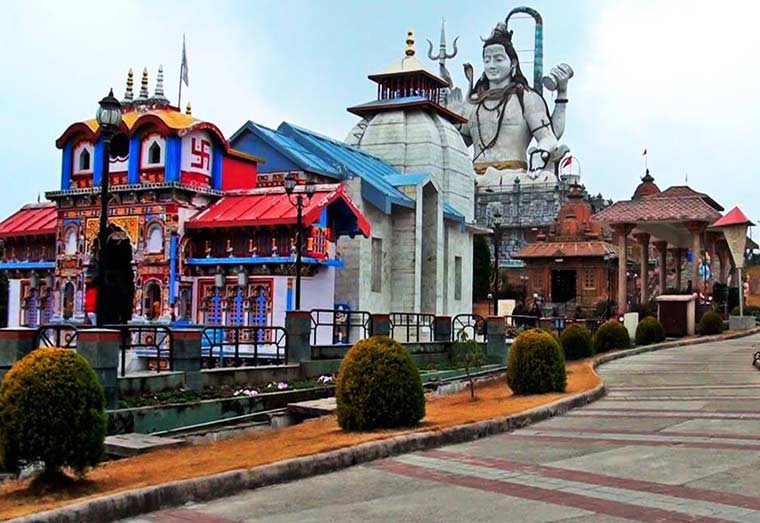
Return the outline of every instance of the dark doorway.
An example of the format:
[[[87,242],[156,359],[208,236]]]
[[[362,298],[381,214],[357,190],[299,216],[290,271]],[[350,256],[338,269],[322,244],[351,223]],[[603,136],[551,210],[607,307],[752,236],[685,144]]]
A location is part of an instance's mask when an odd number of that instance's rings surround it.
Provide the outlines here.
[[[104,299],[103,307],[98,307],[98,313],[102,315],[102,321],[104,325],[115,324],[125,324],[132,318],[134,293],[134,273],[132,267],[132,247],[129,238],[123,230],[112,224],[108,224],[108,239],[102,253],[105,271],[103,277],[98,279],[98,301]]]
[[[552,270],[551,287],[551,301],[555,303],[563,303],[576,299],[576,270]]]

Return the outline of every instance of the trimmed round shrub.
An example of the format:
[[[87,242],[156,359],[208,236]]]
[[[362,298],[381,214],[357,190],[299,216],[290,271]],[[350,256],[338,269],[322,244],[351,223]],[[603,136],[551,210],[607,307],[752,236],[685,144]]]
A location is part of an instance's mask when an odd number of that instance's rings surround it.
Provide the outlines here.
[[[538,394],[550,392],[564,392],[567,382],[564,356],[560,345],[550,333],[539,329],[533,329],[520,334],[513,343],[509,353],[507,371],[507,383],[515,394]]]
[[[594,338],[594,349],[595,353],[602,353],[617,349],[626,349],[630,347],[631,343],[629,333],[623,324],[616,320],[609,320],[598,328]]]
[[[570,324],[563,332],[560,338],[564,356],[568,360],[574,360],[581,359],[593,356],[593,338],[591,332],[584,325],[578,324]]]
[[[16,471],[26,463],[44,462],[45,474],[53,475],[66,466],[82,476],[89,467],[95,467],[104,457],[106,429],[105,396],[94,371],[83,357],[71,350],[52,348],[43,348],[34,351],[16,363],[9,371],[0,387],[0,439],[5,469]]]
[[[723,330],[723,320],[719,314],[713,311],[707,311],[702,317],[700,321],[700,335],[709,335],[720,334]]]
[[[425,404],[423,388],[419,372],[407,350],[398,342],[382,335],[358,341],[348,352],[342,362],[336,383],[337,414],[339,425],[345,430],[370,430],[380,428],[410,427],[415,425],[425,416]]]
[[[661,342],[665,340],[665,334],[663,326],[655,317],[647,316],[641,320],[638,324],[635,335],[635,341],[637,345],[646,345]]]

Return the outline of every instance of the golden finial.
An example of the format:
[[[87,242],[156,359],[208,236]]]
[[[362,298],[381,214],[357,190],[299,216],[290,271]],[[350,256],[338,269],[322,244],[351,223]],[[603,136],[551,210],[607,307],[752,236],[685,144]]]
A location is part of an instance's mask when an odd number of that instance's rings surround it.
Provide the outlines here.
[[[148,72],[147,67],[145,67],[142,74],[140,97],[142,99],[147,99],[149,95],[148,92]]]
[[[192,109],[191,104],[192,103],[188,102],[186,108],[186,114],[188,115],[192,115]]]
[[[407,34],[406,43],[406,50],[405,52],[406,56],[410,57],[415,55],[415,43],[414,32],[410,30]]]
[[[134,73],[131,67],[128,72],[128,76],[124,98],[125,101],[133,101],[133,79]]]

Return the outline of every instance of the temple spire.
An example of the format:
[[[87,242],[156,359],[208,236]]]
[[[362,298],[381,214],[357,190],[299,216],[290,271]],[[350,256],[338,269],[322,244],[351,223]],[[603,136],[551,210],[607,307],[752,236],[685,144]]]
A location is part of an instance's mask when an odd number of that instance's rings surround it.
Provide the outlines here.
[[[143,100],[147,99],[149,95],[148,90],[148,72],[147,67],[145,67],[142,74],[141,87],[139,98]]]
[[[407,34],[406,43],[406,49],[405,53],[407,57],[411,57],[415,55],[415,41],[414,32],[410,30]]]
[[[156,87],[155,86],[154,97],[156,98],[165,99],[164,88],[164,83],[163,66],[159,65],[157,76]]]
[[[129,68],[126,86],[126,90],[124,96],[124,101],[129,102],[133,101],[133,78],[134,74],[132,68]]]

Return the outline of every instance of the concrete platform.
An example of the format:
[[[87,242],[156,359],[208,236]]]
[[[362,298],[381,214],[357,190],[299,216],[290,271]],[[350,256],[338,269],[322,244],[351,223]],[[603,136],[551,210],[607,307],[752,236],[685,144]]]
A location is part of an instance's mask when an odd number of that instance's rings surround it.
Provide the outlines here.
[[[287,404],[288,411],[296,415],[306,417],[318,417],[328,415],[335,413],[337,406],[336,398],[333,397]]]
[[[164,437],[160,437],[137,433],[126,434],[107,436],[105,441],[107,454],[120,457],[129,457],[155,450],[182,446],[187,444],[186,440]]]

